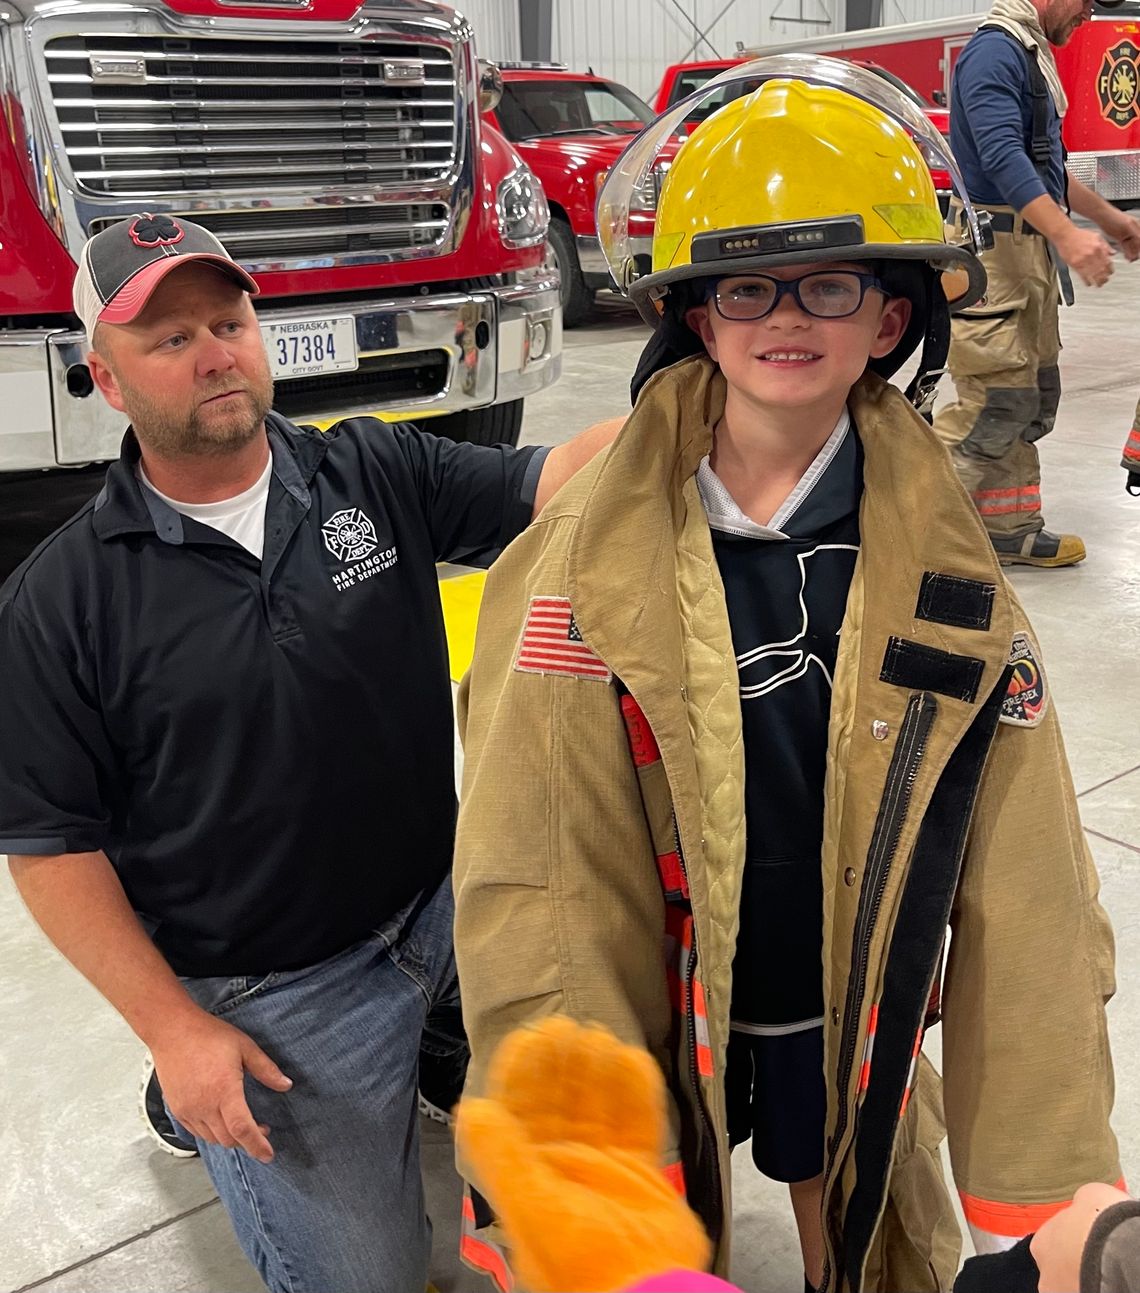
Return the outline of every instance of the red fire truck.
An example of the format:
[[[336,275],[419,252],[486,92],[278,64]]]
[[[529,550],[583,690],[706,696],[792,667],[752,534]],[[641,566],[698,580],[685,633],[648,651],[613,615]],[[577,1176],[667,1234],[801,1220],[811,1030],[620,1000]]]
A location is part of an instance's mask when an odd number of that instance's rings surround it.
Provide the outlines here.
[[[1068,43],[1056,51],[1056,61],[1070,103],[1063,128],[1070,172],[1108,200],[1124,205],[1140,204],[1140,0],[1127,0],[1110,8],[1097,7],[1092,20],[1079,26]],[[949,103],[950,79],[957,57],[985,15],[976,13],[953,18],[831,34],[752,49],[738,48],[736,57],[713,64],[692,64],[668,69],[655,103],[657,110],[698,88],[719,70],[745,58],[794,50],[829,54],[875,65],[901,78],[929,102],[944,107]]]
[[[454,10],[427,0],[12,0],[0,16],[0,471],[87,463],[116,456],[124,422],[92,391],[84,336],[70,306],[74,262],[85,237],[135,211],[178,213],[211,229],[260,283],[257,305],[283,414],[322,423],[357,411],[432,418],[433,431],[484,442],[517,440],[523,397],[555,381],[562,361],[557,275],[543,266],[547,211],[540,185],[509,144],[479,117],[500,87],[494,67],[477,63],[471,28]]]

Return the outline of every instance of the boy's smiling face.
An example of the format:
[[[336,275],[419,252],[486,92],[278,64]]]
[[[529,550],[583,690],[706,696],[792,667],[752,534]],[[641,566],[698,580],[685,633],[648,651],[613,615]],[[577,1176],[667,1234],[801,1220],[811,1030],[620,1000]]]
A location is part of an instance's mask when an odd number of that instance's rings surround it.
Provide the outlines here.
[[[711,300],[686,312],[687,322],[700,336],[711,358],[719,365],[732,392],[758,410],[819,409],[821,413],[841,408],[853,384],[862,376],[869,359],[887,356],[901,339],[911,316],[911,303],[903,298],[886,299],[881,291],[868,289],[856,313],[840,318],[818,318],[803,311],[791,296],[786,296],[762,319],[743,321],[722,318]],[[869,266],[856,262],[821,262],[764,269],[766,276],[788,282],[812,273],[845,269],[867,273]],[[721,278],[721,286],[747,283],[747,274]]]

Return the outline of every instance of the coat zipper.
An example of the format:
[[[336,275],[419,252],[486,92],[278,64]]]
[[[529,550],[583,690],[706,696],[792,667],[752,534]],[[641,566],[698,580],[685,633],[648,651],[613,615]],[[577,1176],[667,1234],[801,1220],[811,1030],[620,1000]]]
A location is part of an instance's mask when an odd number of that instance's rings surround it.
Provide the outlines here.
[[[869,951],[891,867],[908,811],[916,779],[925,753],[927,741],[937,710],[937,702],[929,693],[915,694],[909,699],[883,794],[880,813],[870,846],[868,868],[853,938],[855,957],[845,1003],[844,1032],[840,1056],[838,1092],[841,1103],[836,1131],[831,1141],[823,1191],[826,1199],[839,1148],[848,1125],[848,1092],[858,1035],[859,1012],[866,985]],[[823,1289],[830,1289],[830,1261],[825,1263]]]

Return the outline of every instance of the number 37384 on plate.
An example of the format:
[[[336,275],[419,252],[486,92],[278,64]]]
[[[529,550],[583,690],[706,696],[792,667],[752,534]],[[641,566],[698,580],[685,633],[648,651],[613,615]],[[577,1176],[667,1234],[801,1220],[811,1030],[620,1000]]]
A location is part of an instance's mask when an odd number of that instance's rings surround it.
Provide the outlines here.
[[[262,322],[260,326],[270,363],[271,375],[276,380],[296,378],[357,369],[358,363],[354,317],[342,317],[293,321],[281,320]]]

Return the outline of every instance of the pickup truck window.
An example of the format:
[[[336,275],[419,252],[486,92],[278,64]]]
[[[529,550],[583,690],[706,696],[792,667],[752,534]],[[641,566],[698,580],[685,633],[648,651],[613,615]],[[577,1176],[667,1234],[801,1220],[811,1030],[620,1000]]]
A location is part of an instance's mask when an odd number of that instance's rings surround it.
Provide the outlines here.
[[[585,133],[634,134],[653,119],[652,109],[629,90],[615,83],[605,81],[537,80],[507,81],[496,114],[508,139],[513,142],[540,137]]]
[[[687,122],[695,124],[704,120],[728,101],[749,93],[760,85],[759,81],[741,83],[737,82],[719,89],[709,96],[686,118]],[[701,88],[724,69],[714,68],[691,69],[676,79],[669,93],[669,107]]]

